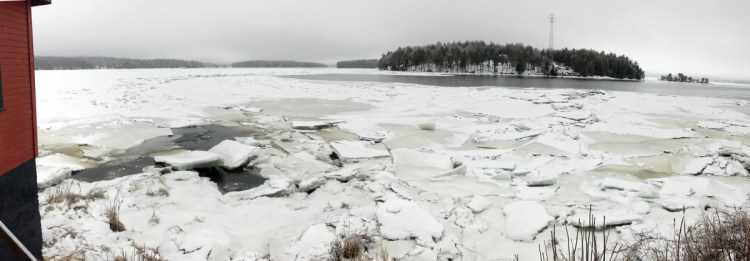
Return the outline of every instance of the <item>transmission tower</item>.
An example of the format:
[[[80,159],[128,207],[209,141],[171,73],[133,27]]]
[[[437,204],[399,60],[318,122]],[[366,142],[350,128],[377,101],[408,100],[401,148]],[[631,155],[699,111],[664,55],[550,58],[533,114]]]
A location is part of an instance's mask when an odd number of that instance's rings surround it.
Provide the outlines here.
[[[549,49],[550,53],[552,51],[554,47],[553,42],[553,29],[555,18],[554,14],[551,14],[549,17],[550,24],[549,41]]]

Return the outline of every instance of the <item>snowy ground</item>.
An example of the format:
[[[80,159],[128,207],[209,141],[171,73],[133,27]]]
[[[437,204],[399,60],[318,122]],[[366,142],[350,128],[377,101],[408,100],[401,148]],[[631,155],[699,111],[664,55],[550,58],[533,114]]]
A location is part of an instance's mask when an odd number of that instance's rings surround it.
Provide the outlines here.
[[[37,71],[40,153],[38,168],[41,190],[40,199],[45,258],[58,259],[71,255],[88,260],[110,259],[145,248],[155,249],[168,260],[325,260],[327,248],[337,236],[354,233],[371,236],[398,260],[509,260],[517,253],[521,260],[537,260],[539,245],[548,240],[551,226],[591,226],[586,223],[590,207],[596,217],[606,216],[607,225],[619,225],[612,231],[623,238],[671,222],[685,213],[687,220],[696,220],[706,207],[725,209],[748,206],[750,155],[750,112],[746,101],[633,93],[558,89],[454,88],[392,83],[311,81],[277,77],[281,75],[332,73],[391,73],[366,70],[298,69],[196,69],[184,70]],[[149,139],[173,134],[170,128],[200,124],[243,125],[264,129],[262,137],[237,137],[206,152],[178,150],[158,154],[156,161],[174,165],[173,170],[152,167],[122,178],[91,183],[63,180],[74,171],[96,166]],[[221,194],[214,183],[188,169],[201,166],[256,167],[268,181],[250,190]],[[50,196],[60,191],[88,195],[90,191],[103,191],[104,197],[91,196],[69,204],[50,202]],[[104,211],[117,202],[125,232],[111,232]]]

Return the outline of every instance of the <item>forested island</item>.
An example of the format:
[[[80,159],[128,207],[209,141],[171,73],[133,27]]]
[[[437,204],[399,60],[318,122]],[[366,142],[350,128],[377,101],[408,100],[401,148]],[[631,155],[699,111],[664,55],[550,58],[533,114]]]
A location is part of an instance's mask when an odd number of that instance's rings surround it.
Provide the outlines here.
[[[683,82],[694,83],[701,83],[708,84],[710,79],[706,78],[700,78],[700,79],[685,75],[683,73],[679,73],[674,76],[673,76],[672,72],[667,75],[662,75],[660,78],[661,81]]]
[[[42,56],[35,56],[35,70],[66,70],[89,69],[124,69],[147,68],[190,68],[215,67],[216,65],[194,61],[173,59],[135,59],[107,57],[84,57],[86,56],[74,57]]]
[[[621,79],[641,80],[646,75],[637,63],[626,56],[586,49],[580,49],[542,50],[519,43],[515,43],[502,45],[493,43],[488,44],[483,41],[464,41],[466,42],[439,43],[423,46],[415,46],[401,47],[396,50],[383,54],[379,61],[378,68],[384,70],[460,73],[481,73],[504,74],[557,76],[580,76],[584,77],[599,76]]]
[[[336,63],[337,68],[378,68],[379,59],[361,59],[359,60],[340,61]]]
[[[317,68],[328,67],[327,65],[320,63],[309,62],[289,61],[281,61],[259,60],[253,60],[251,61],[246,61],[235,63],[231,65],[234,68]]]

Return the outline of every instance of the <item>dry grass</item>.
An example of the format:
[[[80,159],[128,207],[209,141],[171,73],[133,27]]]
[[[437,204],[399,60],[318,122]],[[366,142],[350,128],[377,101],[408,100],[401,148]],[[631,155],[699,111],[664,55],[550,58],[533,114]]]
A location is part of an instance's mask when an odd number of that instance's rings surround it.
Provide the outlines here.
[[[104,191],[97,189],[91,189],[88,193],[84,194],[80,194],[80,192],[73,192],[71,189],[71,185],[68,186],[60,185],[51,190],[48,195],[46,200],[47,204],[52,204],[65,203],[70,206],[81,201],[91,201],[99,199],[104,199],[105,197]]]
[[[601,227],[606,229],[598,230],[596,228],[599,221],[592,214],[591,206],[589,209],[589,214],[586,223],[592,227],[583,227],[577,228],[573,238],[571,235],[568,226],[565,227],[565,233],[566,241],[564,245],[560,243],[556,233],[556,226],[550,232],[551,240],[544,243],[544,250],[540,247],[539,252],[541,260],[547,261],[551,260],[558,261],[595,261],[618,260],[619,255],[623,247],[617,242],[613,243],[609,242],[610,236],[610,230],[607,229],[606,217],[601,222]]]
[[[721,212],[717,210],[711,214],[704,214],[696,224],[687,225],[683,217],[678,224],[674,222],[672,235],[667,236],[651,233],[643,233],[636,235],[636,242],[628,246],[625,250],[625,260],[682,260],[687,261],[710,260],[723,261],[750,260],[750,216],[747,212],[740,210],[735,210],[731,212]]]
[[[722,212],[716,211],[712,214],[704,214],[698,222],[692,225],[687,225],[683,216],[679,224],[675,221],[672,227],[672,233],[667,235],[654,232],[647,232],[636,234],[633,242],[609,242],[609,230],[578,229],[575,235],[571,235],[566,227],[567,244],[560,244],[556,236],[555,228],[550,232],[551,238],[549,243],[545,243],[545,250],[540,249],[540,260],[569,261],[593,261],[616,260],[638,261],[643,260],[672,261],[729,261],[750,260],[750,215],[742,210],[735,210],[731,212]]]
[[[380,261],[391,261],[395,259],[390,258],[387,249],[382,245],[381,244],[378,248],[377,260]]]
[[[167,261],[159,254],[158,250],[144,246],[140,246],[133,244],[134,251],[129,254],[123,249],[120,249],[120,253],[116,256],[114,258],[115,261]]]
[[[544,242],[544,250],[539,249],[540,259],[546,261],[552,260],[557,261],[596,261],[619,260],[619,256],[624,247],[617,243],[612,244],[608,242],[610,235],[610,230],[605,229],[601,230],[597,230],[593,228],[577,228],[573,238],[571,235],[567,225],[565,231],[566,240],[565,244],[561,244],[556,233],[556,227],[550,231],[551,239],[549,243]],[[591,216],[592,224],[596,224]]]
[[[151,197],[167,197],[170,195],[168,191],[164,188],[162,187],[156,191],[152,191],[150,190],[145,194]]]
[[[152,216],[149,218],[148,223],[152,225],[155,225],[160,223],[160,218],[156,215],[155,208],[152,213]]]
[[[329,247],[329,260],[336,261],[348,260],[355,261],[367,261],[372,260],[365,254],[371,249],[373,242],[372,238],[366,235],[356,234],[347,234],[337,238]]]
[[[166,261],[166,259],[162,258],[159,253],[157,249],[148,248],[144,246],[140,246],[134,245],[135,250],[136,249],[135,253],[136,259],[132,259],[138,261]]]
[[[125,225],[120,221],[119,214],[119,210],[121,203],[121,202],[116,200],[113,202],[106,208],[105,213],[106,218],[107,216],[109,226],[112,231],[115,232],[121,232],[126,230]]]

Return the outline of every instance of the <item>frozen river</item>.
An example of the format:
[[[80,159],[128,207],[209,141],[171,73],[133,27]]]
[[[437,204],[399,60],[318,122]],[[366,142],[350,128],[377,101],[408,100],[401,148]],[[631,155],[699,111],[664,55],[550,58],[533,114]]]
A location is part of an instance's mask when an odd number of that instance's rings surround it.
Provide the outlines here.
[[[135,253],[137,245],[154,249],[169,260],[322,260],[334,239],[354,233],[371,238],[393,257],[406,260],[512,260],[517,253],[521,260],[535,260],[554,226],[573,229],[593,226],[585,223],[590,209],[598,221],[605,218],[613,235],[625,241],[642,232],[670,230],[673,221],[683,216],[692,223],[708,209],[748,208],[750,153],[750,112],[745,89],[725,86],[652,82],[593,81],[481,76],[437,76],[421,73],[398,73],[369,70],[309,69],[159,69],[145,70],[37,71],[37,86],[40,156],[36,162],[42,188],[39,195],[46,257],[61,258],[72,253],[91,260],[111,259],[122,251]],[[48,196],[62,189],[79,193],[102,190],[105,198],[86,199],[86,203],[66,204],[47,202]],[[120,202],[121,219],[128,231],[112,233],[102,212],[114,202]]]
[[[649,93],[668,95],[695,96],[742,99],[750,101],[750,85],[717,83],[709,85],[705,84],[666,82],[649,79],[644,81],[620,81],[556,78],[503,76],[481,75],[404,75],[382,74],[333,74],[296,75],[288,77],[302,79],[332,81],[358,81],[393,82],[451,87],[500,87],[523,88],[555,88],[623,91]]]

